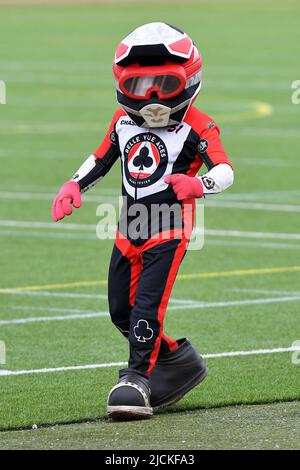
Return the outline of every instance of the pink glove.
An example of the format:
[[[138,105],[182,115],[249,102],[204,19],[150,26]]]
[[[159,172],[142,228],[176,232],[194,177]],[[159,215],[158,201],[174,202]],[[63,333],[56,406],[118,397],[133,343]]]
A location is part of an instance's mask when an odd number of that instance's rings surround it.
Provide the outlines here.
[[[72,214],[72,210],[71,203],[76,208],[80,208],[82,204],[81,200],[81,196],[80,187],[78,183],[74,181],[69,181],[62,186],[58,194],[54,200],[52,206],[52,218],[54,222],[63,219],[66,215],[68,216]]]
[[[166,177],[164,181],[168,184],[171,184],[175,193],[177,194],[177,200],[181,200],[193,198],[199,198],[203,197],[204,191],[202,183],[198,178],[194,177],[190,177],[186,175],[182,174],[174,174]]]

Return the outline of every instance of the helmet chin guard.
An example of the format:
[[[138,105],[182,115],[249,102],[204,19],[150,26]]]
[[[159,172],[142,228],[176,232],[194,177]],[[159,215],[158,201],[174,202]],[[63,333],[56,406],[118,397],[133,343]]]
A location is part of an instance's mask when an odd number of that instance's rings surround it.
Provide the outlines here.
[[[169,124],[171,109],[167,106],[160,104],[149,104],[145,106],[140,110],[140,115],[144,118],[145,122],[145,126],[150,128],[155,127],[164,127]]]
[[[196,98],[200,90],[202,81],[202,61],[199,52],[187,34],[172,26],[165,23],[149,23],[138,28],[128,35],[120,44],[117,49],[113,66],[113,70],[117,86],[117,100],[129,116],[138,126],[151,128],[175,125],[181,122],[192,103]]]

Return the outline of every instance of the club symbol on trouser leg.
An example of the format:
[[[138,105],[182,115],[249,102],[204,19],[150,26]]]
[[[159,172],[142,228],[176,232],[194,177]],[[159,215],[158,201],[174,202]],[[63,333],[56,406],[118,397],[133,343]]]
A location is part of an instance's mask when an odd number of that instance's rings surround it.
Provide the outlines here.
[[[134,328],[134,335],[138,342],[142,342],[144,343],[147,341],[151,340],[153,336],[153,329],[149,327],[149,324],[147,320],[141,319]]]
[[[129,369],[124,369],[119,372],[119,379],[118,384],[111,389],[108,397],[107,408],[107,412],[110,417],[115,420],[128,420],[149,418],[154,414],[150,402],[150,393],[149,380],[145,373],[129,366]],[[135,343],[137,341],[143,351],[146,346],[146,353],[148,353],[149,347],[149,342],[154,336],[154,332],[147,321],[143,319],[139,319],[135,326],[130,330]],[[128,332],[122,328],[128,328],[126,320],[116,325],[127,338]]]
[[[116,420],[127,420],[148,418],[152,416],[153,412],[150,402],[150,391],[149,380],[147,376],[148,362],[148,355],[151,355],[152,349],[154,345],[152,343],[155,339],[157,333],[150,327],[148,321],[140,318],[134,321],[130,330],[131,334],[130,343],[131,355],[134,354],[134,360],[130,359],[128,368],[120,371],[119,382],[111,391],[108,398],[107,412],[110,417]]]

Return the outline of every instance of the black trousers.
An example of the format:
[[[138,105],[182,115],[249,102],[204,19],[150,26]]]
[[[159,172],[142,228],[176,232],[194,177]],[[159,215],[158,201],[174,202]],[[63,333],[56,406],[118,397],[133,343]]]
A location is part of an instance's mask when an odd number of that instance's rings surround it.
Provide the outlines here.
[[[185,254],[188,242],[186,238],[174,238],[169,240],[149,239],[141,246],[135,246],[118,233],[113,250],[109,270],[109,279],[108,286],[110,315],[113,323],[129,341],[130,353],[128,367],[149,376],[153,370],[159,354],[178,348],[176,341],[164,335],[163,326],[166,311],[172,288],[181,262]]]

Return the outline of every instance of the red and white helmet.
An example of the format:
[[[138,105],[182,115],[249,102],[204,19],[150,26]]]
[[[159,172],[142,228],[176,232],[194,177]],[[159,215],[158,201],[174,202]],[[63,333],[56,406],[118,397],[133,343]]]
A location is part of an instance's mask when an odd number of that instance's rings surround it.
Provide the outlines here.
[[[163,127],[180,123],[183,119],[190,106],[200,91],[202,80],[202,60],[199,52],[189,36],[177,28],[166,23],[156,22],[140,26],[123,39],[117,48],[113,65],[113,71],[117,85],[117,100],[129,116],[140,127]]]

